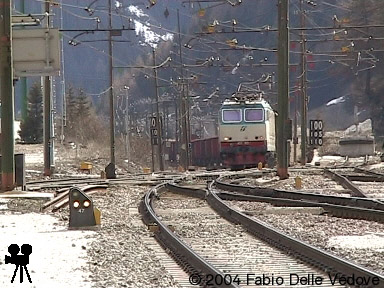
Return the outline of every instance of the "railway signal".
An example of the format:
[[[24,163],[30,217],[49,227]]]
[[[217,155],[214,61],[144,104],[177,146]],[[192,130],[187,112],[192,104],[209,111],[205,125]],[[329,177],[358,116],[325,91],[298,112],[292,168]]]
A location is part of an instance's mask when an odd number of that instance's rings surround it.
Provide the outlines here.
[[[89,227],[93,226],[100,225],[100,211],[94,207],[92,199],[88,197],[85,193],[78,188],[71,188],[69,194],[70,217],[69,222],[69,228]]]

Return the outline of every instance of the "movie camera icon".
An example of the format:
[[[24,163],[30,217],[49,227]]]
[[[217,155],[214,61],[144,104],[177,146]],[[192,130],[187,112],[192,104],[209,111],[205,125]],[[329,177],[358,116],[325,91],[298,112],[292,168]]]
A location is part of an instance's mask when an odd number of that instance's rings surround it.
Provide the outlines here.
[[[9,256],[5,255],[5,264],[12,264],[16,265],[16,266],[11,282],[12,284],[17,273],[19,266],[20,268],[20,283],[24,282],[23,281],[23,268],[24,268],[28,278],[29,282],[32,283],[27,267],[29,263],[29,256],[32,252],[32,246],[28,244],[23,244],[21,247],[21,253],[24,255],[18,255],[20,251],[20,247],[16,244],[12,244],[8,247],[8,251],[11,256]]]

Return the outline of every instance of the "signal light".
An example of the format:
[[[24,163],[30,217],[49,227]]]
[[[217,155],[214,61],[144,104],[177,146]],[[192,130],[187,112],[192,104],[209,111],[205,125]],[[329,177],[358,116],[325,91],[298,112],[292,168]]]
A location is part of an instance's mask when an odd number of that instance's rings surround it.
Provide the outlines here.
[[[70,229],[91,229],[92,226],[100,225],[100,212],[96,207],[95,209],[91,198],[89,198],[80,188],[72,187],[69,192],[70,209],[69,226]]]

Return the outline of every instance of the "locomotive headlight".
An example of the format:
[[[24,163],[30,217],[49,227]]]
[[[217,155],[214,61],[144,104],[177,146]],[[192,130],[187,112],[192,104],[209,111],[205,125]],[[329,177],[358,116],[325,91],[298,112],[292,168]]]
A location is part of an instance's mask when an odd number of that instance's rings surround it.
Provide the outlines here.
[[[263,136],[258,137],[262,140],[263,138]]]
[[[229,139],[229,137],[224,137],[224,141],[228,141]]]
[[[87,208],[90,206],[90,201],[89,200],[85,200],[83,203],[83,205],[86,209]]]
[[[74,208],[78,208],[80,206],[80,202],[77,200],[73,202],[73,206]]]

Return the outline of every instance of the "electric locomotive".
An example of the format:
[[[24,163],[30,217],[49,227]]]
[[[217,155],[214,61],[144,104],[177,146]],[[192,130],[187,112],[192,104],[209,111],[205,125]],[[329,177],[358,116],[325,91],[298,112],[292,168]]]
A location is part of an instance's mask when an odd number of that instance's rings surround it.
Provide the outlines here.
[[[257,95],[242,95],[238,92],[232,98],[225,100],[220,110],[219,117],[219,143],[221,163],[223,167],[240,168],[255,167],[260,162],[272,168],[275,164],[275,154],[276,150],[275,143],[275,113],[267,101],[262,98],[261,94]]]

